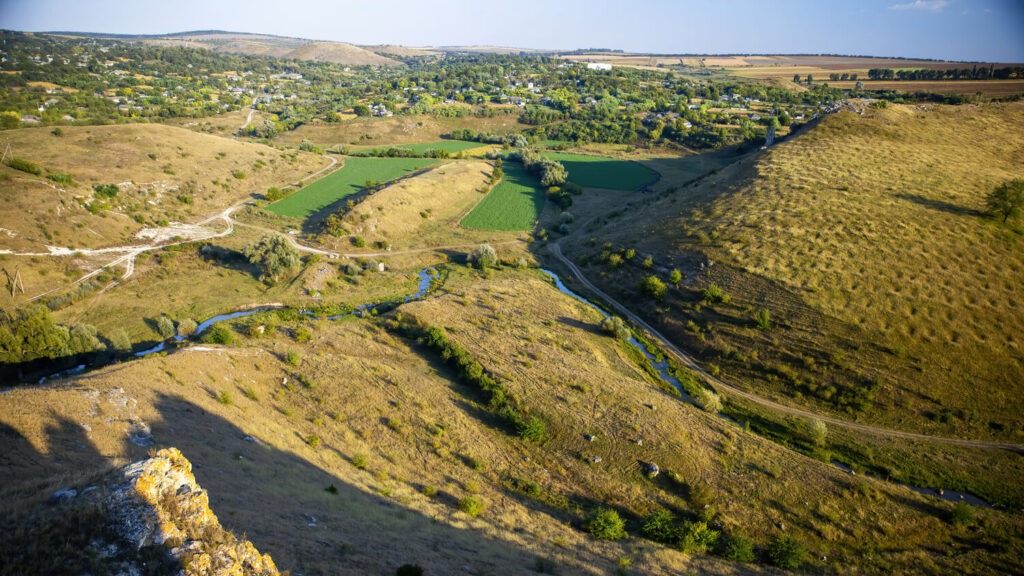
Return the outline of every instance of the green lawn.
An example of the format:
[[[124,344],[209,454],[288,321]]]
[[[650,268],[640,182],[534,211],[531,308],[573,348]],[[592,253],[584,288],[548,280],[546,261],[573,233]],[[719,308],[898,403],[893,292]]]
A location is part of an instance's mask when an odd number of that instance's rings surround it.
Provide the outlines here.
[[[382,182],[390,181],[436,163],[436,159],[404,158],[370,158],[346,157],[344,167],[318,180],[296,192],[290,196],[268,206],[268,210],[283,216],[305,218],[345,197],[363,190],[367,181]]]
[[[503,164],[504,176],[502,180],[461,222],[463,226],[476,229],[521,231],[531,229],[543,208],[546,198],[536,179],[531,175],[517,162],[507,162]]]
[[[628,191],[636,190],[657,181],[659,177],[658,173],[636,162],[607,157],[564,153],[551,152],[542,154],[546,157],[562,163],[569,173],[569,180],[584,187],[610,189]]]

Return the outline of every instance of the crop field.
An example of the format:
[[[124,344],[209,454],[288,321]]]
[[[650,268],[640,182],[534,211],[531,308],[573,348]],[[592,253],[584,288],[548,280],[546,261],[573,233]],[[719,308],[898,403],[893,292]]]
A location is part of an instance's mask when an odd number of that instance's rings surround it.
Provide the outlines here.
[[[545,193],[539,186],[535,178],[531,175],[518,163],[509,162],[504,164],[504,179],[462,220],[461,225],[469,228],[495,230],[528,230],[533,226],[544,206],[545,200]]]
[[[343,198],[363,190],[368,181],[379,182],[387,182],[434,164],[437,160],[431,159],[401,158],[363,158],[347,157],[344,167],[313,183],[284,199],[268,206],[268,210],[282,216],[305,218]]]
[[[431,150],[442,150],[450,153],[454,153],[481,147],[486,145],[478,142],[473,142],[454,140],[446,140],[442,141],[417,144],[405,144],[398,147],[408,149],[418,153],[425,153]]]
[[[868,90],[896,90],[910,93],[920,91],[943,94],[958,94],[973,95],[978,93],[990,97],[1000,97],[1024,94],[1024,80],[950,81],[864,81],[864,88]],[[830,86],[853,89],[857,82],[840,82],[829,82]]]
[[[546,153],[544,156],[563,164],[569,173],[569,180],[586,188],[602,188],[626,191],[632,191],[653,183],[659,179],[658,173],[643,165],[635,162],[606,157],[564,153]]]

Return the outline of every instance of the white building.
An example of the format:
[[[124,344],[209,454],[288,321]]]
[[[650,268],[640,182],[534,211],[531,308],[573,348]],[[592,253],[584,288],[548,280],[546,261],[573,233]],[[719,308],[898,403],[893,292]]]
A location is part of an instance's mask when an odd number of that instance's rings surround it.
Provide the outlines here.
[[[598,63],[588,62],[586,67],[591,70],[596,70],[609,71],[613,68],[611,64],[602,63]]]

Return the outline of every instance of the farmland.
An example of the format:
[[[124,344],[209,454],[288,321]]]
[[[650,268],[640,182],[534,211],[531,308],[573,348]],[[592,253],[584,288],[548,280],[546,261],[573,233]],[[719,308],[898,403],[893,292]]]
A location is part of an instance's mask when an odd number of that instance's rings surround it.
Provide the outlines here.
[[[346,197],[357,193],[366,188],[367,182],[376,183],[388,182],[436,163],[431,159],[397,158],[365,158],[347,157],[342,168],[307,186],[288,197],[269,206],[269,210],[277,215],[299,218],[305,218],[325,208]]]
[[[528,230],[533,227],[545,203],[545,193],[538,185],[536,179],[526,171],[519,163],[507,162],[504,166],[504,178],[480,203],[475,209],[462,220],[461,225],[469,228],[495,230]]]
[[[544,156],[563,164],[569,173],[569,180],[586,188],[602,188],[629,191],[636,190],[657,181],[659,177],[658,173],[643,165],[635,162],[613,158],[587,155],[563,153],[545,153]]]
[[[430,151],[443,151],[452,154],[485,146],[481,143],[452,140],[443,140],[443,141],[424,143],[406,144],[394,145],[395,148],[410,150],[415,153],[421,155],[427,154]],[[374,147],[367,150],[381,150],[382,147]],[[359,148],[358,151],[363,152],[368,149],[363,148]],[[382,148],[388,148],[388,145]]]

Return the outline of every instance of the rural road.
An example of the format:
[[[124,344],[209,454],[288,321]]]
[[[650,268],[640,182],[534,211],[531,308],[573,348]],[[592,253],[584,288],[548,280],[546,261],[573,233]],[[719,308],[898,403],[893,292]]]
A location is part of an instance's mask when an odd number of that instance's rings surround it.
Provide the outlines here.
[[[555,258],[564,265],[575,279],[588,290],[599,297],[626,318],[660,342],[661,346],[693,372],[699,375],[719,393],[742,398],[780,413],[805,418],[814,418],[831,425],[879,436],[940,443],[972,448],[1002,449],[1024,454],[1024,445],[953,438],[914,433],[867,425],[819,414],[802,409],[784,405],[746,390],[724,382],[705,371],[694,358],[680,349],[654,328],[619,302],[592,284],[574,263],[562,254],[560,243],[551,243],[551,251]]]

